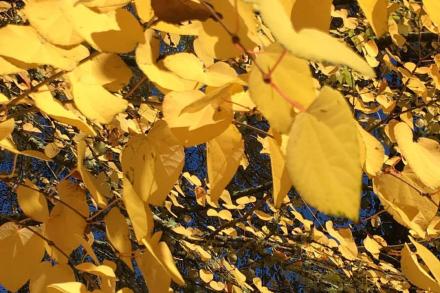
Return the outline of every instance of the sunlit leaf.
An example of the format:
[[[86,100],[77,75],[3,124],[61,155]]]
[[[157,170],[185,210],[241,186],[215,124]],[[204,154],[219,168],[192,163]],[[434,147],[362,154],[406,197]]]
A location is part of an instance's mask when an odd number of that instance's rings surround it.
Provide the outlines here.
[[[244,143],[240,133],[234,125],[230,125],[224,132],[212,140],[208,141],[207,146],[207,159],[208,175],[210,186],[210,192],[211,200],[216,203],[221,194],[236,172],[240,164],[241,158],[244,154]]]
[[[410,240],[415,247],[416,248],[416,252],[420,257],[426,265],[430,271],[430,272],[434,277],[436,281],[439,285],[440,287],[440,262],[438,258],[427,248],[413,239],[412,237],[409,237]]]
[[[115,273],[112,268],[106,265],[101,265],[97,266],[92,263],[88,262],[84,262],[75,266],[75,268],[79,270],[80,271],[86,272],[94,275],[115,278]]]
[[[385,156],[384,149],[382,145],[376,138],[366,131],[359,125],[357,125],[362,145],[360,149],[361,149],[361,158],[363,157],[362,163],[364,171],[370,176],[376,176],[381,170],[384,162]]]
[[[340,93],[325,86],[318,97],[305,113],[298,114],[290,131],[287,149],[287,168],[291,181],[304,200],[321,211],[329,214],[343,216],[357,221],[360,207],[361,177],[362,171],[359,158],[360,152],[356,125],[347,103]],[[333,204],[338,201],[338,205]]]
[[[77,127],[81,131],[89,135],[95,136],[97,134],[89,124],[85,121],[70,111],[65,108],[62,103],[55,99],[47,88],[43,88],[43,89],[30,95],[34,102],[36,107],[43,113],[60,122]]]
[[[316,95],[310,69],[307,61],[298,58],[287,52],[278,44],[274,44],[258,55],[256,62],[252,69],[249,79],[249,90],[251,98],[257,107],[268,120],[272,128],[283,133],[288,133],[295,116],[295,107],[307,108],[313,101]],[[271,72],[269,82],[263,74],[267,74]],[[264,72],[260,73],[260,67]]]
[[[0,140],[2,140],[9,136],[13,131],[15,126],[15,120],[12,118],[10,118],[0,123]]]
[[[107,197],[110,197],[110,189],[105,187],[105,182],[102,182],[99,177],[96,177],[88,171],[84,165],[84,162],[86,150],[86,143],[83,139],[77,144],[78,157],[78,161],[77,166],[79,173],[80,173],[84,183],[87,188],[92,196],[96,204],[100,207],[105,207],[107,204]]]
[[[358,250],[352,234],[350,228],[334,229],[332,221],[326,221],[326,228],[328,233],[339,242],[338,248],[342,255],[349,260],[353,260],[357,258]]]
[[[29,279],[38,268],[38,264],[44,256],[44,240],[29,229],[42,233],[38,227],[26,228],[20,228],[15,224],[11,222],[8,222],[0,226],[0,255],[1,259],[0,266],[0,283],[2,286],[10,291],[14,292],[21,288]]]
[[[196,83],[192,81],[185,80],[173,73],[158,67],[156,61],[159,55],[159,49],[160,43],[158,39],[154,38],[154,31],[150,29],[147,29],[144,34],[145,41],[138,46],[136,50],[136,62],[139,67],[150,80],[161,87],[161,88],[178,91],[190,90],[194,88]]]
[[[106,12],[118,9],[119,8],[126,6],[131,1],[129,0],[78,0],[80,1],[77,1],[82,3],[86,6],[100,12]]]
[[[95,85],[101,85],[111,91],[118,91],[127,84],[132,76],[132,73],[130,69],[118,55],[114,54],[102,53],[83,63],[76,68],[68,75],[70,79],[81,83]]]
[[[184,152],[183,148],[178,142],[164,121],[158,121],[147,135],[138,135],[132,136],[121,154],[121,159],[122,169],[124,173],[133,185],[134,191],[146,202],[155,205],[162,205],[168,194],[177,180],[182,170],[184,161]]]
[[[227,0],[222,1],[208,1],[221,18],[223,25],[236,34],[239,38],[242,45],[247,49],[254,48],[260,41],[257,31],[259,25],[255,15],[251,4],[245,1]],[[207,55],[220,60],[224,60],[238,56],[243,52],[232,42],[231,37],[225,30],[223,26],[216,20],[212,18],[202,22],[202,28],[198,34],[198,41],[201,49]]]
[[[438,27],[440,27],[440,4],[438,1],[434,0],[423,0],[424,9],[432,20],[437,26]]]
[[[137,13],[142,22],[142,23],[146,23],[152,19],[154,15],[154,12],[151,6],[151,0],[134,0],[134,4],[136,8]]]
[[[218,96],[212,96],[217,92],[214,91],[205,95],[201,91],[192,90],[194,91],[172,92],[166,95],[163,104],[164,119],[168,124],[172,132],[181,143],[185,146],[191,146],[203,143],[217,136],[224,131],[230,124],[233,116],[231,103],[229,103],[227,97],[225,98],[223,94]],[[197,104],[196,109],[192,109],[191,105]],[[188,111],[183,110],[190,106]]]
[[[167,56],[164,60],[164,66],[182,78],[189,80],[193,80],[209,86],[219,87],[232,82],[239,82],[235,70],[226,63],[222,62],[218,62],[205,69],[203,62],[193,54],[187,53],[179,53]]]
[[[67,0],[29,0],[24,7],[24,12],[30,23],[45,39],[54,44],[62,46],[70,46],[79,44],[84,40],[78,32],[69,17],[67,8],[65,10]]]
[[[266,136],[265,141],[267,145],[271,160],[271,169],[273,185],[273,192],[272,190],[274,205],[276,208],[280,208],[281,205],[286,197],[288,192],[291,188],[292,184],[287,171],[286,167],[285,156],[284,156],[287,145],[288,136],[284,135],[281,135],[275,131],[270,130],[273,137]]]
[[[413,136],[412,131],[406,123],[401,122],[395,125],[394,130],[394,134],[401,153],[405,158],[412,169],[424,184],[432,188],[436,188],[440,187],[440,144],[434,140],[426,138],[421,138],[416,142],[413,141]]]
[[[59,48],[49,43],[39,35],[35,29],[29,26],[17,25],[8,25],[0,28],[0,56],[9,58],[29,64],[38,65],[47,64],[65,70],[70,70],[74,68],[80,60],[86,58],[89,54],[87,49],[84,47],[78,47],[70,50],[78,50],[80,51],[74,54],[75,58],[73,58],[72,53],[69,53],[69,50]]]
[[[48,254],[59,262],[62,263],[67,263],[67,260],[64,254],[68,255],[81,244],[76,235],[82,235],[87,224],[85,219],[88,215],[88,205],[87,205],[85,192],[77,185],[65,180],[59,183],[57,187],[59,197],[62,202],[57,202],[50,212],[50,216],[46,223],[44,233],[45,237],[54,242],[58,248],[48,245],[45,246]]]
[[[124,177],[123,180],[123,198],[124,204],[127,210],[128,215],[131,221],[136,238],[140,242],[144,238],[150,235],[153,230],[154,225],[152,212],[148,206],[149,205],[145,205],[134,189],[132,185],[129,180]]]
[[[374,31],[377,37],[380,37],[388,31],[388,8],[387,10],[388,0],[358,0],[359,5],[363,11],[366,17]]]
[[[33,275],[30,280],[29,287],[30,292],[44,292],[47,290],[47,286],[56,283],[72,282],[75,281],[75,277],[74,273],[69,265],[65,264],[59,264],[53,265],[48,261],[44,261],[39,264],[36,271]]]
[[[115,115],[124,111],[128,104],[126,100],[107,91],[103,86],[96,84],[89,84],[78,81],[72,81],[72,91],[74,98],[75,105],[87,118],[96,123],[100,123],[105,124],[110,123]]]
[[[208,283],[213,279],[213,274],[210,272],[204,269],[200,269],[199,271],[199,275],[203,282]]]
[[[121,8],[104,13],[99,13],[81,4],[74,5],[72,1],[63,0],[69,3],[64,6],[65,11],[69,16],[69,18],[78,34],[97,50],[102,52],[125,53],[133,50],[138,43],[144,40],[142,32],[142,28],[134,16],[128,11]]]
[[[344,44],[327,34],[314,29],[304,29],[298,32],[294,30],[289,18],[282,6],[279,0],[252,0],[257,6],[265,23],[272,32],[275,38],[293,54],[302,58],[318,61],[325,61],[337,64],[346,65],[369,77],[374,77],[375,73],[371,68],[366,61],[356,54]],[[321,44],[327,44],[324,46]]]
[[[328,32],[330,26],[331,18],[331,9],[332,1],[330,0],[311,1],[305,0],[294,0],[292,4],[291,17],[292,24],[295,31],[299,31],[305,28],[311,28],[319,30],[324,32]]]
[[[401,260],[400,262],[402,271],[411,283],[412,283],[420,288],[433,292],[440,291],[440,287],[439,283],[434,280],[422,266],[417,259],[417,255],[410,250],[409,246],[406,242],[401,252]]]
[[[436,204],[428,195],[424,195],[425,191],[421,187],[417,187],[417,183],[410,177],[408,172],[405,172],[398,175],[384,174],[374,177],[373,182],[373,187],[386,211],[391,214],[396,221],[402,225],[414,230],[420,237],[424,237],[427,228],[430,222],[436,214],[438,209],[438,200]]]
[[[16,191],[17,193],[17,199],[20,207],[26,215],[35,220],[41,222],[45,222],[49,217],[49,212],[46,198],[42,193],[38,191],[38,187],[32,183],[29,179],[25,179],[24,184],[19,186]]]
[[[106,227],[106,235],[110,242],[121,255],[129,256],[131,254],[132,248],[129,236],[129,232],[127,223],[124,216],[121,213],[117,207],[111,209],[109,213],[105,216],[104,220]],[[127,265],[131,268],[131,262],[128,261]]]
[[[64,293],[88,293],[89,291],[87,290],[85,285],[79,282],[61,282],[63,283],[58,283],[50,284],[47,289],[49,293],[57,293],[55,292]]]

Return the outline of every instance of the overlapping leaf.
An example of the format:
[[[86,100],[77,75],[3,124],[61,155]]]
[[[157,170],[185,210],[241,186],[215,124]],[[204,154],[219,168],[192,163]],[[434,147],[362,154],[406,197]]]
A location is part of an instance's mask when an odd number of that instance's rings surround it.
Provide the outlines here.
[[[359,158],[360,154],[356,125],[347,103],[340,93],[325,86],[318,97],[305,113],[298,114],[291,128],[286,153],[287,161],[286,165],[291,181],[306,202],[323,212],[334,215],[344,216],[357,221],[360,207],[361,177],[362,171]],[[335,206],[335,202],[340,203]]]

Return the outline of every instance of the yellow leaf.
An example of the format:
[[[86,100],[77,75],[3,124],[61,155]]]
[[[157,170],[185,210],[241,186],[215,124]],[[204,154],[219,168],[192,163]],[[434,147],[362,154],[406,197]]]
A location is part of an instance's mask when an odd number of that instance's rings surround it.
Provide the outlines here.
[[[84,162],[86,150],[86,143],[83,139],[77,143],[77,153],[78,155],[77,168],[81,176],[86,187],[89,191],[93,199],[98,206],[102,208],[107,205],[107,200],[106,198],[111,196],[110,192],[111,192],[110,188],[106,188],[105,182],[100,182],[100,178],[93,175],[88,171],[84,165]]]
[[[184,162],[184,152],[183,148],[177,141],[168,127],[165,121],[159,120],[154,126],[147,135],[135,135],[131,137],[121,154],[121,159],[122,169],[124,173],[133,185],[134,190],[144,201],[153,205],[162,205],[178,178],[182,170]]]
[[[212,280],[209,284],[210,287],[216,291],[223,291],[225,288],[225,284],[223,282],[217,281],[219,282]]]
[[[22,155],[35,158],[41,160],[46,161],[50,161],[52,160],[43,153],[43,152],[32,150],[27,150],[19,151],[11,137],[7,137],[2,140],[0,140],[0,148],[16,154]]]
[[[357,258],[358,250],[350,229],[351,228],[343,228],[336,230],[333,227],[332,221],[326,221],[326,228],[328,233],[339,242],[338,248],[342,255],[349,260],[353,260]]]
[[[138,265],[146,282],[149,292],[154,293],[159,293],[168,292],[169,288],[171,284],[171,278],[164,266],[160,262],[160,261],[147,250],[140,254],[136,254],[136,262]],[[153,245],[157,248],[157,243]]]
[[[38,264],[44,256],[44,240],[28,229],[26,228],[20,228],[10,221],[0,226],[0,259],[0,285],[12,292],[14,292],[21,288],[29,279],[38,268]],[[31,227],[35,231],[41,233],[38,227]]]
[[[150,209],[141,199],[136,193],[132,185],[128,179],[124,177],[123,180],[123,200],[129,217],[135,233],[136,239],[140,242],[142,238],[148,237],[152,233],[154,225],[152,213]]]
[[[291,19],[295,32],[305,28],[311,28],[319,30],[323,32],[328,33],[330,25],[331,19],[331,10],[332,0],[320,0],[316,1],[302,0],[294,0],[292,4]]]
[[[79,60],[75,60],[76,58],[69,57],[68,50],[59,48],[49,43],[39,35],[35,29],[29,26],[17,25],[8,25],[0,29],[0,56],[7,57],[29,64],[35,65],[33,66],[47,64],[65,70],[72,70],[77,64]],[[88,56],[88,52],[84,47],[85,51],[80,49],[82,53],[79,58],[83,59]]]
[[[171,278],[173,281],[182,286],[185,284],[184,280],[175,266],[173,258],[169,249],[165,242],[159,242],[160,237],[154,237],[155,235],[148,240],[144,238],[142,241],[146,248],[145,252],[150,255],[148,256],[155,261]]]
[[[184,52],[171,55],[168,55],[163,62],[166,68],[173,72],[182,78],[188,80],[193,80],[209,86],[219,87],[238,80],[235,70],[226,63],[222,62],[218,62],[206,69],[205,69],[202,61],[193,54]]]
[[[323,212],[333,215],[345,216],[355,221],[358,220],[360,205],[361,182],[362,170],[360,162],[360,152],[356,126],[349,107],[343,96],[339,92],[325,86],[318,97],[305,113],[298,114],[290,131],[286,157],[286,165],[291,181],[306,202]]]
[[[436,292],[440,291],[440,286],[428,273],[421,265],[417,259],[416,254],[411,251],[408,245],[406,242],[401,252],[401,258],[400,263],[403,274],[407,277],[409,281],[418,287],[432,292]]]
[[[156,252],[159,258],[162,262],[170,275],[173,281],[180,286],[184,286],[185,282],[183,278],[177,268],[174,262],[174,260],[170,250],[166,242],[159,242]]]
[[[280,208],[283,202],[292,186],[286,167],[285,156],[284,157],[288,137],[285,135],[281,135],[275,131],[271,130],[270,132],[273,136],[273,138],[268,136],[264,139],[268,144],[268,148],[270,156],[271,162],[271,169],[273,185],[273,189],[272,194],[275,208]]]
[[[79,282],[65,282],[61,283],[56,283],[52,284],[47,287],[47,292],[50,293],[54,293],[58,292],[63,293],[86,293],[90,292],[86,289],[85,285]]]
[[[31,98],[35,102],[35,106],[43,113],[60,122],[77,127],[81,131],[89,135],[95,136],[97,134],[89,124],[85,121],[64,107],[61,102],[55,99],[47,87],[43,87],[40,91],[30,94]]]
[[[137,13],[142,23],[146,23],[150,21],[154,16],[154,12],[151,6],[151,0],[134,0],[134,4],[136,8]]]
[[[207,212],[207,216],[213,217],[217,217],[224,220],[231,221],[233,220],[232,215],[230,211],[226,210],[222,210],[219,212],[213,209],[209,209]]]
[[[228,210],[222,210],[218,213],[218,217],[222,219],[222,220],[231,221],[233,220],[232,213]]]
[[[130,2],[132,2],[129,0],[79,0],[78,2],[84,3],[84,5],[100,12],[106,12],[121,8],[125,6]]]
[[[256,200],[257,199],[253,196],[245,196],[238,198],[236,201],[236,203],[240,205],[244,205],[255,202]]]
[[[359,5],[363,11],[366,17],[377,37],[380,37],[388,31],[388,13],[387,4],[388,6],[387,0],[358,0]]]
[[[435,189],[440,187],[440,144],[433,140],[425,138],[418,139],[418,142],[414,142],[412,131],[406,123],[400,122],[394,126],[394,134],[401,153],[405,158],[412,169],[424,184],[429,187]]]
[[[241,91],[232,95],[231,97],[231,101],[233,105],[233,111],[236,112],[248,112],[252,110],[257,107],[256,106],[254,102],[253,102],[251,98],[248,90],[246,91]]]
[[[110,242],[121,255],[128,256],[131,254],[132,248],[130,240],[130,236],[127,223],[125,218],[116,206],[105,216],[104,220],[106,227],[106,235]],[[129,262],[126,264],[131,268],[131,263]]]
[[[244,143],[240,133],[234,125],[230,125],[224,132],[207,143],[207,161],[208,175],[210,186],[210,192],[211,200],[215,203],[217,203],[218,199],[235,174],[240,164],[241,159],[244,154]]]
[[[384,149],[382,145],[376,138],[366,131],[358,123],[357,125],[362,145],[361,148],[361,153],[365,152],[364,153],[364,158],[361,162],[363,166],[364,170],[368,175],[373,177],[377,175],[381,170],[384,162],[385,156]]]
[[[134,16],[128,11],[121,8],[104,13],[99,13],[81,4],[73,4],[73,1],[68,1],[64,8],[79,35],[89,43],[93,47],[97,50],[102,52],[125,53],[132,51],[138,43],[144,41],[142,28]]]
[[[217,87],[225,85],[229,83],[234,83],[243,85],[247,85],[244,81],[237,76],[237,71],[226,62],[222,62],[220,61],[215,63],[208,66],[206,72],[204,79],[202,82],[213,87]]]
[[[201,91],[192,90],[194,91],[172,92],[166,95],[163,104],[164,119],[168,124],[172,132],[181,143],[186,147],[204,143],[213,138],[219,135],[230,125],[233,115],[231,103],[222,94],[218,95],[217,91],[213,91],[205,96]],[[196,109],[192,109],[193,105],[197,105]],[[190,110],[184,111],[186,109]]]
[[[76,81],[71,82],[74,101],[76,106],[87,118],[96,123],[109,124],[115,115],[124,111],[129,103],[126,100],[107,91],[103,86],[95,84],[89,84]]]
[[[272,293],[272,291],[270,291],[267,287],[263,286],[262,281],[260,278],[256,277],[254,278],[253,279],[253,283],[261,293]]]
[[[44,154],[48,157],[52,159],[53,158],[57,156],[62,149],[63,148],[61,145],[61,148],[58,144],[54,142],[55,143],[50,143],[45,146],[44,149]]]
[[[16,74],[19,73],[24,72],[29,69],[33,67],[32,64],[28,64],[26,63],[20,62],[17,60],[5,57],[0,57],[0,75]]]
[[[76,235],[83,235],[85,229],[87,224],[85,218],[88,218],[88,205],[87,205],[85,192],[78,186],[69,181],[63,180],[57,186],[58,194],[63,203],[57,202],[50,212],[50,216],[46,223],[44,233],[45,237],[54,242],[58,248],[68,255],[81,244]],[[66,257],[57,249],[52,246],[46,245],[46,250],[49,255],[60,263],[67,263]]]
[[[10,101],[9,100],[4,94],[0,93],[0,103],[1,105],[6,104]]]
[[[206,283],[209,283],[213,278],[213,274],[210,272],[204,269],[200,269],[199,271],[199,275],[202,281]]]
[[[404,172],[399,175],[383,174],[373,178],[373,185],[374,191],[378,196],[382,204],[387,212],[390,213],[395,220],[402,225],[413,230],[421,237],[425,237],[425,232],[429,224],[436,214],[438,207],[432,200],[426,196],[424,196],[420,193],[425,191],[417,189],[417,183],[410,177],[408,172]]]
[[[77,265],[74,267],[80,271],[86,272],[97,276],[104,277],[116,278],[116,276],[114,270],[110,267],[106,265],[100,265],[98,266],[94,264],[89,262],[85,262]]]
[[[372,254],[374,258],[379,259],[380,250],[384,247],[372,237],[369,235],[367,235],[367,236],[363,241],[364,246],[366,250]]]
[[[273,34],[275,38],[293,54],[299,57],[316,61],[326,61],[335,64],[339,64],[346,65],[369,77],[374,77],[375,73],[365,60],[356,54],[344,44],[327,34],[314,29],[304,29],[298,32],[294,30],[289,18],[279,0],[253,0],[261,14],[262,18]]]
[[[202,62],[193,54],[189,53],[178,53],[165,57],[164,62],[165,67],[169,70],[173,72],[182,78],[190,80],[193,80],[197,81],[203,79],[204,71],[204,66]]]
[[[440,28],[440,5],[439,1],[435,0],[423,0],[424,9],[427,13],[436,26]]]
[[[66,46],[70,46],[80,44],[84,39],[77,32],[66,10],[62,8],[66,6],[66,0],[29,0],[24,7],[24,12],[30,23],[44,38],[55,45]]]
[[[15,120],[12,118],[10,118],[0,123],[0,140],[2,140],[8,137],[13,132],[15,125]]]
[[[172,34],[181,35],[187,35],[192,36],[199,35],[200,31],[202,28],[201,22],[197,21],[187,22],[185,22],[180,25],[173,24],[164,22],[165,21],[158,21],[157,23],[155,22],[151,27],[152,29]]]
[[[177,75],[161,68],[156,63],[156,61],[159,56],[160,48],[160,43],[158,39],[154,38],[154,31],[151,29],[147,29],[144,34],[145,42],[139,44],[136,50],[136,62],[139,67],[149,79],[151,81],[159,86],[159,87],[175,91],[182,91],[194,89],[196,85],[196,82],[182,79]]]
[[[78,234],[74,234],[73,237],[82,247],[86,253],[86,254],[90,256],[94,263],[99,263],[99,261],[92,247],[94,240],[95,239],[91,238],[88,240],[84,239],[83,236],[83,235]]]
[[[95,85],[101,85],[111,91],[117,91],[123,88],[130,80],[132,76],[132,73],[130,69],[117,54],[102,53],[83,63],[67,75],[72,81]]]
[[[221,22],[230,30],[236,34],[240,39],[241,44],[246,48],[252,49],[259,43],[259,39],[257,29],[260,26],[255,15],[251,4],[244,1],[225,0],[223,1],[209,1],[213,6],[216,12],[222,16]],[[225,30],[219,22],[213,19],[209,19],[202,22],[203,29],[200,29],[198,39],[204,53],[219,60],[224,60],[238,56],[243,52],[231,41],[231,37]]]
[[[257,217],[261,220],[266,221],[271,221],[273,218],[273,216],[266,213],[262,211],[258,210],[257,210],[254,212]]]
[[[15,144],[12,140],[12,139],[7,137],[1,140],[0,141],[0,147],[5,149],[13,153],[36,158],[40,160],[48,161],[52,160],[43,153],[38,151],[32,150],[26,150],[20,151],[16,148]]]
[[[308,62],[298,58],[287,52],[278,44],[273,44],[263,52],[257,55],[256,63],[266,74],[273,70],[270,79],[271,84],[264,81],[266,79],[255,64],[249,76],[249,92],[252,99],[262,113],[268,120],[272,128],[282,133],[288,133],[295,116],[295,111],[294,106],[305,109],[312,103],[316,96],[313,81]]]
[[[416,252],[420,257],[426,265],[429,270],[434,277],[438,284],[440,285],[440,262],[438,258],[428,249],[424,246],[416,241],[410,236],[409,237],[410,240],[416,248]]]
[[[49,218],[49,212],[46,199],[44,195],[38,191],[38,187],[32,183],[29,179],[25,179],[24,184],[26,185],[21,185],[16,189],[17,195],[17,199],[20,207],[24,213],[35,221],[44,222]]]
[[[57,264],[53,266],[49,261],[44,261],[39,264],[36,271],[33,275],[30,280],[29,287],[29,291],[33,293],[40,292],[46,292],[47,286],[56,283],[72,282],[75,281],[75,277],[74,273],[69,265],[65,264]]]

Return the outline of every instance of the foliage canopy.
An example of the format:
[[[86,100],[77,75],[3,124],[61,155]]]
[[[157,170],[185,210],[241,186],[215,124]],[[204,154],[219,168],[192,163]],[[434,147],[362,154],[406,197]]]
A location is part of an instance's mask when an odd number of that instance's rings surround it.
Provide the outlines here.
[[[268,292],[293,291],[293,287],[332,291],[408,291],[414,288],[440,293],[440,217],[438,210],[440,199],[440,2],[436,0],[360,0],[356,1],[256,0],[29,0],[12,2],[0,1],[0,144],[4,164],[12,167],[0,177],[10,195],[3,195],[0,217],[0,285],[10,291],[51,292],[154,292],[210,290],[228,292]],[[386,222],[404,232],[396,241]]]

